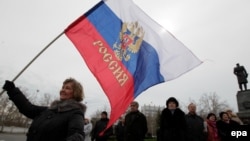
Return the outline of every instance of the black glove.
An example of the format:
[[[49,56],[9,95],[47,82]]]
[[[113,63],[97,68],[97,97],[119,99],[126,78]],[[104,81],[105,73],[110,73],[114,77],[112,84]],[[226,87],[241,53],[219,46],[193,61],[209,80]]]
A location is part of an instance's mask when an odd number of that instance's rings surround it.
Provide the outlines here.
[[[4,85],[3,88],[3,89],[7,91],[7,92],[15,88],[15,85],[12,81],[6,80]]]

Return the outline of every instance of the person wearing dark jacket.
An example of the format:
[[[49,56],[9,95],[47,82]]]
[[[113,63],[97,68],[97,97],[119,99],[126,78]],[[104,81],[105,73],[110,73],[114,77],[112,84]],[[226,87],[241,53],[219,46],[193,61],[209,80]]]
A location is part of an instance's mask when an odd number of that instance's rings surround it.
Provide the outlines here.
[[[130,111],[125,117],[124,131],[125,141],[144,141],[144,138],[148,130],[147,123],[147,121],[145,115],[138,110],[139,106],[138,102],[134,101],[130,103]]]
[[[179,104],[175,97],[170,97],[166,102],[166,106],[167,106],[162,112],[160,118],[160,127],[159,136],[161,137],[156,137],[160,140],[158,141],[186,141],[186,127],[185,114],[179,107],[178,109]]]
[[[23,114],[29,118],[34,119],[28,131],[27,136],[27,141],[84,141],[83,125],[85,108],[87,108],[81,102],[84,96],[83,91],[82,85],[73,78],[69,78],[64,81],[62,87],[60,91],[60,100],[53,101],[50,107],[48,107],[33,105],[15,85],[13,82],[6,80],[5,85],[4,83],[3,89],[6,90],[9,97],[14,103],[22,114]]]
[[[124,125],[125,121],[124,117],[121,117],[119,122],[118,123],[115,127],[115,131],[116,139],[118,141],[124,141]]]
[[[218,130],[218,135],[220,136],[221,140],[222,141],[234,141],[235,139],[231,137],[231,131],[236,131],[240,124],[235,121],[231,120],[229,117],[229,116],[227,112],[222,112],[218,115],[220,116],[220,121],[219,119],[216,123]]]
[[[98,121],[96,123],[91,133],[91,140],[94,141],[107,141],[109,137],[113,134],[113,131],[112,126],[107,129],[106,128],[109,121],[109,119],[107,117],[107,113],[108,112],[104,111],[101,114],[101,119]],[[106,129],[104,133],[103,134],[99,134],[101,133],[105,130],[103,129]]]
[[[188,106],[189,113],[188,111],[188,113],[185,117],[187,124],[187,141],[206,141],[206,133],[207,135],[206,129],[204,125],[204,121],[203,118],[201,118],[198,114],[197,116],[196,109],[196,105],[194,103],[190,103]]]

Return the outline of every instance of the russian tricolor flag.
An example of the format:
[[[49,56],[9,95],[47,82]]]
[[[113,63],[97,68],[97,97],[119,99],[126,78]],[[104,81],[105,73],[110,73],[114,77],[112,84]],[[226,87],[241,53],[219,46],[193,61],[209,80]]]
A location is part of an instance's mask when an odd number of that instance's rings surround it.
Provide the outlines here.
[[[131,101],[133,101],[141,92],[154,85],[174,79],[186,72],[201,64],[201,61],[188,49],[179,41],[166,30],[154,21],[148,16],[130,0],[108,0],[100,2],[69,26],[64,32],[73,43],[81,54],[87,65],[98,81],[109,99],[111,107],[111,115],[108,127],[112,125],[127,108]]]

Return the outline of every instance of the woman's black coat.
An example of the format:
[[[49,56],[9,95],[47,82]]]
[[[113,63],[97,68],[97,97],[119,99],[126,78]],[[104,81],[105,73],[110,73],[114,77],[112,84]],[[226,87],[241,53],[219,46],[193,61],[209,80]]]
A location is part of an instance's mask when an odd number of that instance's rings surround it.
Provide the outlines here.
[[[83,126],[84,128],[84,112],[86,107],[82,104],[74,100],[56,101],[53,102],[50,107],[45,107],[33,105],[23,94],[17,87],[7,92],[10,98],[15,104],[21,113],[29,118],[34,119],[28,131],[27,136],[27,141],[83,141],[84,139]]]
[[[221,120],[218,120],[216,123],[218,130],[218,135],[220,136],[221,140],[222,141],[234,141],[234,138],[231,137],[231,131],[236,131],[239,126],[239,123],[235,122],[237,121],[230,120],[229,123],[227,123]]]
[[[159,136],[160,134],[159,140],[162,141],[186,141],[186,133],[187,127],[185,119],[185,114],[182,110],[178,108],[172,113],[169,109],[165,108],[162,112],[161,114],[160,127],[160,131]]]

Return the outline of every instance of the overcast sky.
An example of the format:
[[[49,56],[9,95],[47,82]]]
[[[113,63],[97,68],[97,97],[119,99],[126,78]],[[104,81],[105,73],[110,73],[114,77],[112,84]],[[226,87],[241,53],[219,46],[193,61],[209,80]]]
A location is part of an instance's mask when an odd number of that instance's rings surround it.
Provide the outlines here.
[[[237,63],[244,65],[248,72],[250,69],[250,38],[250,0],[155,0],[134,0],[135,3],[153,19],[173,34],[179,40],[189,48],[200,59],[205,62],[189,72],[174,80],[151,87],[135,99],[141,104],[151,104],[164,106],[167,98],[171,96],[177,97],[184,109],[190,100],[198,100],[202,94],[215,92],[219,95],[221,100],[226,100],[228,104],[232,107],[234,111],[238,111],[236,99],[236,94],[239,88],[236,77],[233,73],[233,69]],[[67,27],[72,22],[100,1],[98,0],[24,0],[0,0],[0,81],[1,88],[5,79],[12,80],[23,67],[41,50]],[[63,35],[24,72],[16,81],[16,85],[28,88],[32,91],[39,90],[38,94],[49,93],[58,96],[63,81],[69,77],[73,77],[78,80],[83,84],[86,97],[84,101],[88,107],[87,115],[92,114],[97,109],[103,109],[104,106],[109,107],[108,101],[99,84],[87,68],[85,63],[76,49],[67,37]]]

